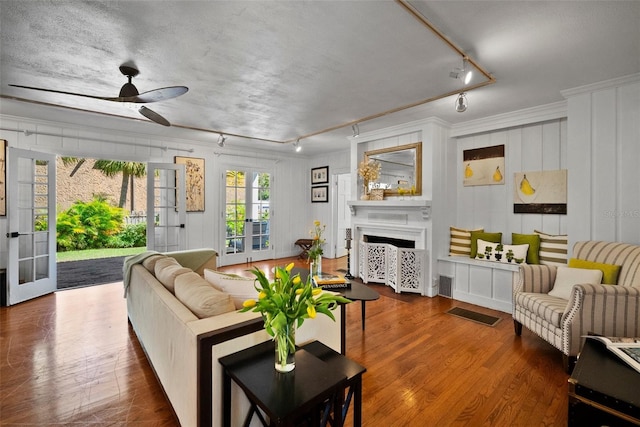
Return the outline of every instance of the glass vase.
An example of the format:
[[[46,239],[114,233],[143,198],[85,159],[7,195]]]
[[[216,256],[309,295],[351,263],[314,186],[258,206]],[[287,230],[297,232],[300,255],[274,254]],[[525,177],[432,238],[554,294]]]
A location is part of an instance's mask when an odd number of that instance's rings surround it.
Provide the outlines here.
[[[276,332],[274,339],[275,343],[275,367],[276,371],[284,373],[293,371],[295,367],[295,322],[285,324],[283,328]]]
[[[311,260],[310,265],[310,273],[312,279],[315,275],[319,275],[322,271],[322,256],[318,255],[316,258]]]

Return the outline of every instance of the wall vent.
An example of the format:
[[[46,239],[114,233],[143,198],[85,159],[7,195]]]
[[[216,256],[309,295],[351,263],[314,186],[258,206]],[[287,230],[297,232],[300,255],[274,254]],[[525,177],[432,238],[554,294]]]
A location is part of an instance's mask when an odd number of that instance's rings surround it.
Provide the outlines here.
[[[449,276],[440,275],[438,281],[438,295],[443,296],[448,298],[452,298],[453,277]]]

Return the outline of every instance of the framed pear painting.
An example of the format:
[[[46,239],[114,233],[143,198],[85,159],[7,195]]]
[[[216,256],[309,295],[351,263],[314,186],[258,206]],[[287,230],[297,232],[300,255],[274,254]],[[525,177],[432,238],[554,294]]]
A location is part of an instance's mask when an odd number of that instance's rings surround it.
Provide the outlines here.
[[[463,153],[463,163],[462,167],[463,173],[463,186],[492,185],[505,185],[505,179],[504,175],[505,165],[505,145],[499,145],[495,146],[464,150]]]
[[[514,174],[514,213],[567,214],[567,170],[554,170],[547,171],[518,172]]]

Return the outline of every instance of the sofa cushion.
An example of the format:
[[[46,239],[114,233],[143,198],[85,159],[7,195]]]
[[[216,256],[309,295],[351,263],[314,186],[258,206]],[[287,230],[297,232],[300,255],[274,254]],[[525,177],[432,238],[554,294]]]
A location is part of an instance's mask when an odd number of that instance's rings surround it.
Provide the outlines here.
[[[568,242],[568,235],[550,235],[537,230],[533,231],[540,236],[540,247],[539,254],[540,264],[548,265],[565,266],[567,265]]]
[[[471,230],[471,242],[470,257],[475,258],[478,252],[477,247],[477,240],[481,239],[485,241],[496,243],[501,243],[502,239],[502,232],[488,232]]]
[[[540,246],[540,234],[526,234],[512,233],[512,245],[516,245],[527,244],[529,245],[527,253],[526,262],[528,264],[539,264],[540,262],[539,256]]]
[[[147,270],[153,274],[155,274],[155,265],[157,261],[161,259],[166,258],[166,256],[161,254],[156,254],[148,257],[143,260],[142,264]]]
[[[171,292],[174,293],[174,283],[177,276],[193,271],[191,269],[181,266],[174,258],[166,257],[156,261],[154,270],[156,278]]]
[[[180,275],[175,278],[175,297],[195,314],[199,318],[206,318],[229,312],[234,311],[235,307],[231,298],[229,295],[219,291],[213,287],[199,275],[192,271]]]
[[[231,296],[237,309],[241,309],[243,302],[249,299],[257,299],[258,292],[255,287],[255,278],[235,277],[222,277],[219,282],[221,291],[231,295]]]
[[[568,266],[573,268],[594,269],[601,270],[603,274],[602,281],[603,284],[607,284],[616,285],[618,277],[621,266],[620,265],[608,264],[584,260],[579,259],[575,258],[571,258],[569,261]]]
[[[567,300],[570,298],[571,292],[573,285],[580,284],[600,284],[602,279],[603,274],[601,270],[564,267],[561,266],[557,268],[556,278],[552,289],[547,295],[558,297]]]
[[[449,256],[470,256],[471,248],[471,231],[478,231],[480,232],[484,230],[481,228],[473,230],[469,230],[461,228],[454,227],[450,227],[450,249]]]
[[[220,278],[237,278],[242,276],[232,273],[228,273],[210,269],[204,269],[204,278],[207,282],[218,290],[222,290],[220,283]]]
[[[483,260],[495,260],[494,256],[496,252],[496,248],[500,243],[489,242],[482,239],[477,239],[476,245],[477,251],[476,259]],[[491,248],[490,257],[487,259],[485,252],[487,248]]]
[[[557,328],[560,328],[562,316],[567,305],[567,300],[562,298],[555,297],[548,294],[540,293],[531,293],[521,292],[516,295],[516,306],[522,307],[527,311],[533,313],[540,318]]]
[[[513,254],[513,258],[512,263],[517,263],[516,259],[517,260],[521,260],[521,263],[527,263],[529,247],[529,244],[520,244],[516,245],[503,245],[503,249],[502,253],[503,255],[500,262],[505,263],[509,263],[507,256],[507,251],[508,253],[510,249]]]

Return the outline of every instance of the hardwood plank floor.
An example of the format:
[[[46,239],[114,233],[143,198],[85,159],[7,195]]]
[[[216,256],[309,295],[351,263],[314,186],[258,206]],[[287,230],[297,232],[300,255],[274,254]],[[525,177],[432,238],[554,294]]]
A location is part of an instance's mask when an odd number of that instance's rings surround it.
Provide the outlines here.
[[[359,302],[347,306],[347,356],[368,368],[363,377],[363,426],[567,426],[567,375],[563,369],[561,353],[526,329],[519,338],[514,336],[511,315],[440,297],[431,298],[408,294],[396,294],[387,286],[369,284],[381,294],[380,300],[367,303],[366,331],[361,330]],[[178,424],[127,320],[121,283],[62,291],[0,310],[0,426],[57,425],[130,426],[173,426]],[[454,305],[499,317],[501,321],[493,328],[450,315],[445,312]],[[346,259],[323,259],[324,270],[331,271],[346,267]],[[305,268],[304,260],[285,259],[253,264],[265,269],[293,261]],[[243,264],[222,269],[244,274],[251,267]],[[351,413],[345,425],[351,425]]]

